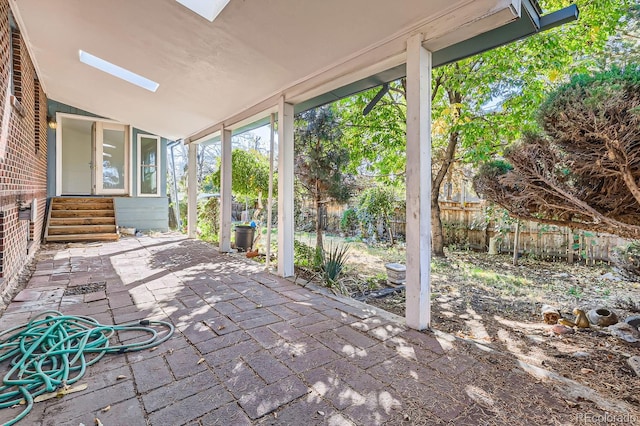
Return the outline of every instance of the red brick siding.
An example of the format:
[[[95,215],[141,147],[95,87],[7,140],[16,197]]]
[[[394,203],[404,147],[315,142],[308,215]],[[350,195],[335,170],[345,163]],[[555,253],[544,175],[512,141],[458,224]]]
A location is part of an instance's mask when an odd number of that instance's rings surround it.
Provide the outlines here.
[[[17,277],[40,244],[45,214],[46,200],[47,140],[46,97],[41,88],[36,73],[25,44],[18,31],[12,31],[9,22],[10,7],[7,0],[0,0],[0,294],[13,286]],[[18,201],[29,202],[37,198],[37,216],[34,221],[18,220]],[[17,108],[9,102],[11,95],[15,95],[24,114],[20,114]],[[17,63],[19,74],[15,73],[13,82],[11,70]],[[27,245],[30,238],[34,241],[27,254]],[[13,85],[13,94],[9,91]]]

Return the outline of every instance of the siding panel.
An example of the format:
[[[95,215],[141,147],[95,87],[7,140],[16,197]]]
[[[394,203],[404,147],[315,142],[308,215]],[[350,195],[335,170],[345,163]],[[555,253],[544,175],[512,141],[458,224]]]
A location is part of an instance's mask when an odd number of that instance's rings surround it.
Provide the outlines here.
[[[118,226],[129,227],[133,227],[143,231],[155,231],[164,232],[168,231],[168,197],[145,198],[114,197],[117,222]]]

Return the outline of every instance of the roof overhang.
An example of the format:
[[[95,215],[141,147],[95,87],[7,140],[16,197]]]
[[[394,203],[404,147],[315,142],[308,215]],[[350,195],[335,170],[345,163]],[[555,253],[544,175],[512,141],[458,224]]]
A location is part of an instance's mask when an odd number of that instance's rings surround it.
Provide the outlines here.
[[[578,9],[571,7],[552,15],[540,16],[533,0],[404,0],[401,6],[387,0],[324,0],[320,2],[302,2],[295,0],[231,0],[213,22],[203,19],[174,0],[112,0],[108,2],[88,2],[84,0],[61,0],[54,2],[35,0],[9,0],[38,72],[42,86],[50,98],[93,113],[127,123],[171,139],[206,140],[225,126],[236,131],[264,123],[282,96],[299,111],[323,104],[404,76],[406,39],[413,34],[423,33],[425,47],[432,51],[435,65],[442,65],[529,35],[576,17]],[[77,59],[80,49],[155,81],[161,85],[154,94],[87,66]]]
[[[532,3],[525,0],[521,3],[520,18],[502,26],[432,52],[433,67],[437,67],[463,59],[536,34],[541,31],[547,30],[577,19],[579,11],[576,5],[571,5],[558,11],[542,16],[538,15],[538,9],[533,7]],[[295,106],[295,111],[299,112],[338,100],[362,91],[405,77],[406,73],[405,63],[360,80],[299,103]],[[431,48],[428,41],[424,43],[426,48]]]

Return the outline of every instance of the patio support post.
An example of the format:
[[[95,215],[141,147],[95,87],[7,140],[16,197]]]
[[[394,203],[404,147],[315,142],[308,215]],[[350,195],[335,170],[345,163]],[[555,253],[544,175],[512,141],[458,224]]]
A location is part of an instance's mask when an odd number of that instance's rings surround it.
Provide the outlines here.
[[[232,153],[231,130],[223,128],[221,132],[221,169],[220,192],[220,224],[219,247],[219,252],[231,252],[231,224],[232,202],[232,193],[231,189],[232,183]]]
[[[431,82],[432,54],[422,46],[422,33],[409,38],[407,42],[407,61],[406,65],[407,77],[407,118],[406,129],[407,139],[406,156],[407,160],[406,169],[406,247],[407,259],[406,282],[406,310],[405,314],[407,326],[421,331],[430,326],[430,269],[431,247],[431,135]]]
[[[294,275],[294,109],[292,104],[286,103],[282,95],[278,105],[278,231],[278,274],[283,277],[288,277]]]
[[[270,138],[269,161],[269,175],[268,190],[267,213],[267,224],[266,247],[266,257],[265,266],[268,271],[270,269],[271,245],[272,216],[273,194],[274,159],[275,135],[275,113],[270,113]]]
[[[197,238],[197,194],[198,190],[197,185],[197,153],[198,145],[194,143],[190,143],[188,146],[188,162],[187,185],[187,194],[188,206],[187,214],[188,238]]]

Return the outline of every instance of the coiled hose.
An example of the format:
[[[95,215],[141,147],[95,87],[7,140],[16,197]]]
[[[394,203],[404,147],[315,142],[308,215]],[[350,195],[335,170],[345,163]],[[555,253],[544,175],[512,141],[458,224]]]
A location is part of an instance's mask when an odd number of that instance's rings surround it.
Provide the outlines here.
[[[73,384],[82,378],[87,367],[99,361],[107,353],[122,353],[153,348],[171,337],[175,328],[170,322],[143,320],[117,325],[104,325],[87,316],[79,316],[65,315],[57,311],[46,311],[39,314],[26,324],[19,325],[0,333],[0,362],[10,359],[10,370],[4,375],[0,393],[0,409],[25,404],[26,408],[3,426],[13,425],[26,416],[32,409],[35,397]],[[111,346],[108,340],[120,331],[133,331],[149,334],[150,338],[125,344]],[[161,336],[153,326],[161,326],[169,331]]]

